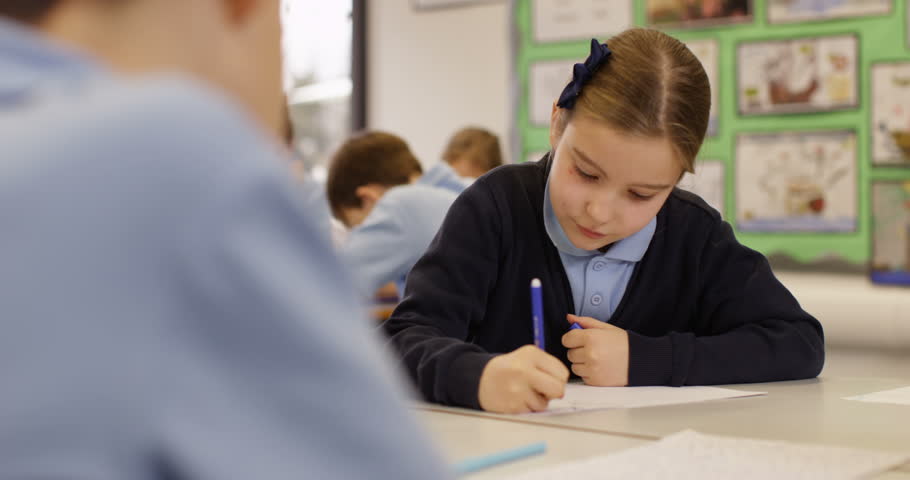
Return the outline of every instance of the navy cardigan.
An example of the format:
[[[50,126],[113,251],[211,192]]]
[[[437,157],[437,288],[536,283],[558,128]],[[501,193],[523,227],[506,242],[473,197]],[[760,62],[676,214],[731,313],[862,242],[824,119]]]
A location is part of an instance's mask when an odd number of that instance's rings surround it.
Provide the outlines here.
[[[569,365],[560,337],[569,330],[565,314],[575,312],[570,286],[558,253],[545,230],[542,210],[545,184],[551,163],[547,155],[541,161],[500,167],[477,180],[453,203],[434,241],[408,275],[404,298],[383,327],[412,378],[427,401],[478,408],[478,385],[483,368],[495,354],[506,353],[533,342],[529,287],[531,278],[540,278],[544,287],[546,350]],[[657,215],[656,231],[647,252],[635,268],[623,298],[608,322],[629,332],[629,385],[705,385],[790,380],[817,376],[824,363],[823,331],[819,322],[803,310],[785,287],[776,279],[763,255],[738,243],[728,223],[696,195],[675,188]]]

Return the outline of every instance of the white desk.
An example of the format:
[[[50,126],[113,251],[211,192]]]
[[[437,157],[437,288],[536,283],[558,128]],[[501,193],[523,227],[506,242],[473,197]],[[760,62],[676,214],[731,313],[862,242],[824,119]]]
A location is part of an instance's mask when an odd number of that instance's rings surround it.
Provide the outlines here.
[[[609,453],[642,445],[650,440],[600,433],[585,432],[556,426],[522,423],[499,418],[490,418],[474,415],[467,415],[454,410],[417,410],[418,417],[438,444],[444,456],[453,464],[470,457],[486,455],[507,449],[542,441],[547,441],[547,453],[488,468],[465,477],[470,480],[492,480],[538,468]],[[875,476],[875,480],[910,480],[910,471],[901,468]]]
[[[464,409],[425,405],[418,407],[454,417],[470,417],[525,426],[549,426],[575,432],[579,435],[605,434],[639,440],[654,440],[671,433],[687,429],[713,434],[904,452],[910,451],[910,407],[843,400],[844,397],[907,386],[907,380],[872,378],[822,378],[812,380],[728,386],[744,390],[768,391],[767,396],[714,401],[692,404],[630,409],[603,410],[556,416],[500,415]],[[910,465],[905,465],[899,471],[910,474]],[[442,438],[449,438],[446,432]]]

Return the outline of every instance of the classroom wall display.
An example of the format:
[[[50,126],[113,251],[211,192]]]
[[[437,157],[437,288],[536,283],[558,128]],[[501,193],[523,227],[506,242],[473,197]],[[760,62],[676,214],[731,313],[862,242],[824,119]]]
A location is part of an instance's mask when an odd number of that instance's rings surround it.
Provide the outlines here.
[[[910,168],[906,168],[895,133],[903,129],[899,116],[883,122],[876,118],[887,113],[896,115],[894,108],[904,97],[899,85],[903,67],[893,67],[899,80],[888,89],[872,85],[891,64],[910,63],[910,37],[907,26],[910,15],[910,0],[754,0],[746,3],[747,15],[717,13],[712,6],[731,2],[710,0],[630,0],[632,23],[636,26],[657,28],[681,40],[699,57],[711,81],[712,108],[709,131],[700,150],[695,187],[681,181],[713,204],[720,198],[722,212],[741,243],[766,255],[777,268],[868,274],[873,252],[872,184],[879,181],[910,182]],[[537,0],[511,0],[514,85],[512,156],[520,161],[536,161],[549,147],[548,130],[551,105],[572,74],[570,65],[586,58],[592,36],[609,44],[611,27],[579,29],[572,23],[550,22],[548,34],[542,37],[535,31]],[[805,159],[777,172],[769,172],[769,152],[783,151]],[[748,149],[739,139],[767,134],[783,145]],[[849,147],[839,159],[825,149],[841,140]],[[552,5],[595,5],[594,0],[554,0]],[[749,109],[741,84],[748,80],[754,88]],[[750,60],[742,60],[741,47],[759,46]],[[812,154],[811,142],[823,145],[824,158]],[[806,139],[806,134],[828,134],[827,140]],[[779,61],[769,69],[762,63],[777,55]],[[705,181],[701,176],[719,178],[721,188],[714,189],[714,180]],[[625,16],[624,5],[608,7]],[[685,2],[693,7],[691,11],[680,9]],[[801,174],[812,181],[799,182]],[[700,190],[710,184],[712,193]],[[895,143],[885,149],[888,138]],[[813,168],[827,172],[815,174]]]
[[[790,23],[825,20],[888,14],[891,13],[893,0],[769,0],[767,7],[767,17],[768,23]]]
[[[711,86],[711,106],[707,131],[707,136],[716,136],[718,129],[718,88],[719,84],[718,77],[718,42],[714,39],[700,39],[686,42],[687,46],[702,64]]]
[[[724,162],[715,160],[697,160],[694,174],[686,173],[680,181],[678,187],[692,192],[698,195],[724,216],[725,174]]]
[[[871,160],[874,165],[910,166],[910,60],[900,62],[885,62],[873,64],[871,70],[871,92],[872,109],[870,130],[872,135],[872,149]]]
[[[540,43],[573,40],[587,40],[591,38],[609,36],[633,26],[633,9],[632,0],[533,0],[533,23],[534,41]]]
[[[807,132],[756,134],[741,134],[737,140],[735,172],[736,180],[736,222],[740,230],[758,232],[851,232],[857,229],[857,181],[856,136],[855,131],[819,131]]]
[[[752,22],[752,0],[728,0],[724,1],[712,0],[689,0],[685,1],[673,0],[645,0],[647,20],[648,25],[664,28],[668,27],[683,28],[702,28],[709,26],[737,23]]]
[[[420,10],[429,10],[468,6],[478,4],[485,4],[500,3],[504,0],[412,0],[412,3],[415,9]]]
[[[876,283],[910,285],[910,181],[879,181],[872,184],[872,221],[873,225],[872,258],[870,272],[872,280]]]
[[[535,125],[545,127],[549,126],[553,103],[571,79],[574,61],[544,61],[534,63],[531,67],[529,83],[530,99],[531,123]]]
[[[810,37],[782,40],[740,43],[737,48],[737,77],[739,110],[741,114],[793,113],[835,110],[858,107],[857,76],[858,41],[856,35],[836,35],[838,36]]]

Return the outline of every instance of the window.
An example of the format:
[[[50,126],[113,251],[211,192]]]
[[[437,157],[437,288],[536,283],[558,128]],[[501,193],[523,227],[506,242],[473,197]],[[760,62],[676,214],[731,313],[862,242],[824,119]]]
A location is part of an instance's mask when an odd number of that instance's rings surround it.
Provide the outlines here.
[[[285,88],[294,135],[294,149],[301,159],[305,170],[318,180],[324,179],[327,160],[332,151],[354,130],[364,126],[363,49],[364,0],[282,0],[282,17],[284,30]]]

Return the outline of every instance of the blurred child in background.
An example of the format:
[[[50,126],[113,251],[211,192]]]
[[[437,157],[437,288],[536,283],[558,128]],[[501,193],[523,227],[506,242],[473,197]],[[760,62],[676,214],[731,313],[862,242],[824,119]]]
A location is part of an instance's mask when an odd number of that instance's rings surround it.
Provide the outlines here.
[[[480,177],[488,171],[503,164],[502,153],[498,137],[488,130],[477,127],[466,127],[455,133],[450,139],[443,153],[443,160],[461,177],[473,179]]]

